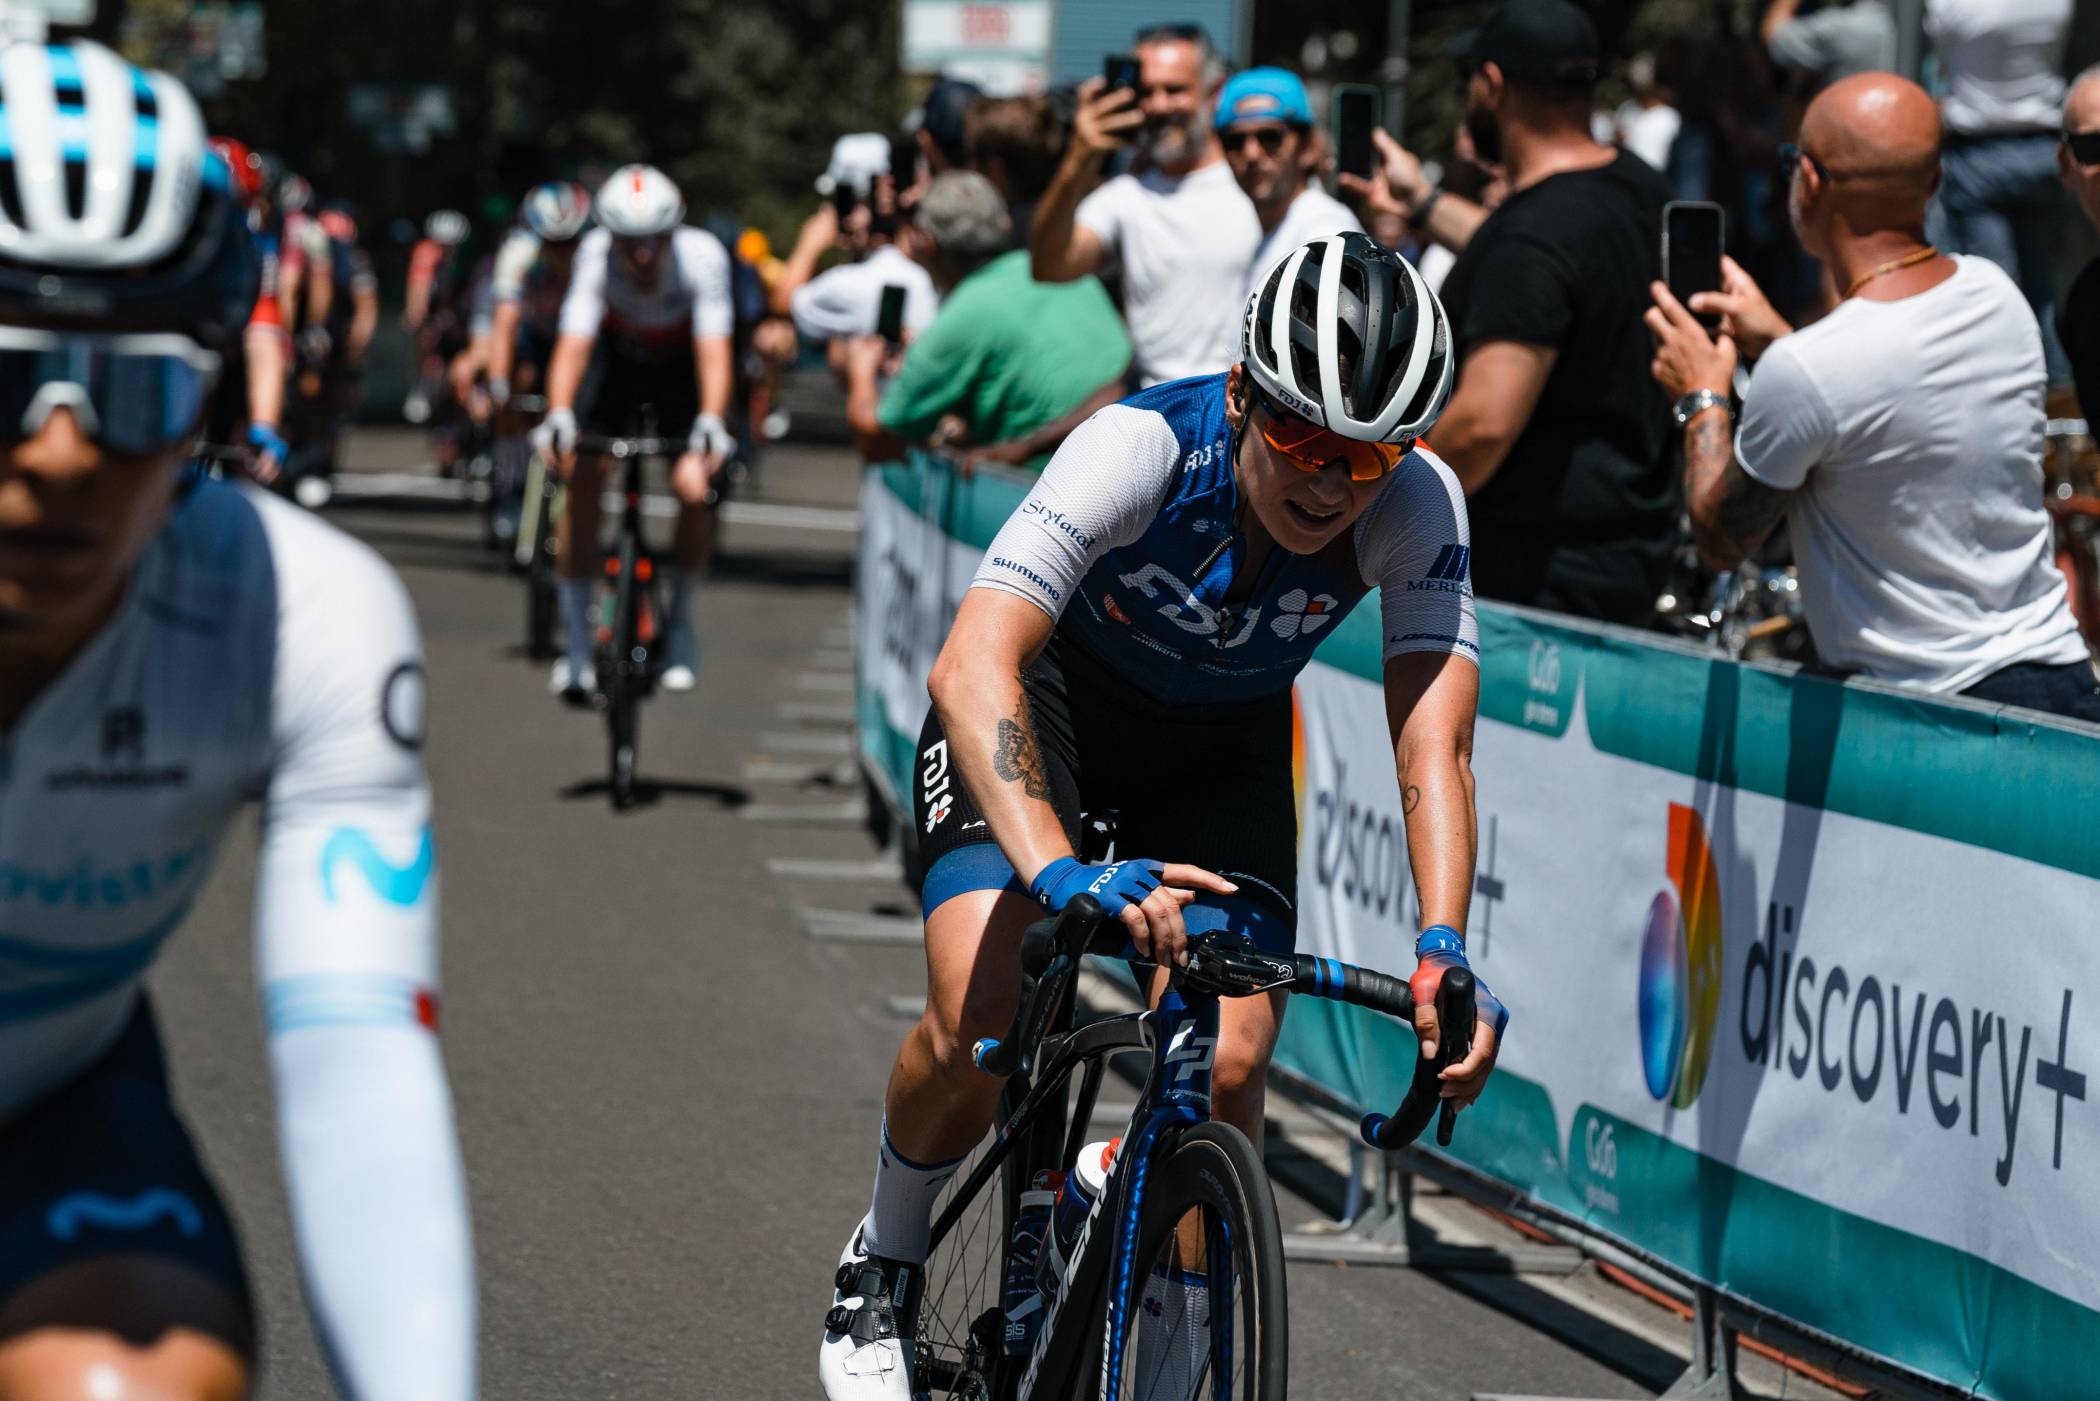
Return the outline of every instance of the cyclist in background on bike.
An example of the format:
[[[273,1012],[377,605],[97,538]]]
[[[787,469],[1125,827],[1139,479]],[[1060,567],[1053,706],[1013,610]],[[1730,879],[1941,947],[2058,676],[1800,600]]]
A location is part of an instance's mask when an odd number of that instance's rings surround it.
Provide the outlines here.
[[[424,767],[421,648],[406,590],[368,547],[262,491],[180,472],[223,353],[253,316],[256,257],[225,166],[209,155],[198,107],[177,81],[82,42],[0,48],[0,114],[14,159],[0,168],[0,723],[6,737],[0,815],[0,925],[0,1396],[220,1399],[249,1394],[256,1320],[234,1229],[173,1103],[144,974],[205,885],[214,851],[248,797],[262,802],[256,955],[283,1160],[306,1297],[344,1396],[469,1401],[475,1390],[475,1292],[464,1183],[437,1034],[437,892]]]
[[[558,332],[561,306],[568,287],[578,244],[590,221],[590,193],[575,182],[548,181],[530,190],[519,208],[519,226],[510,232],[496,254],[490,282],[491,310],[485,363],[485,392],[495,419],[494,448],[498,502],[496,531],[499,539],[514,538],[526,465],[528,420],[509,406],[514,393],[539,396],[544,390],[546,369]]]
[[[1229,929],[1278,952],[1295,946],[1297,844],[1292,766],[1292,682],[1333,625],[1375,586],[1381,594],[1385,700],[1422,923],[1413,982],[1422,1054],[1436,1050],[1435,995],[1445,970],[1465,964],[1463,931],[1474,874],[1475,816],[1469,761],[1479,661],[1463,494],[1450,470],[1419,442],[1448,398],[1453,372],[1452,328],[1432,292],[1398,255],[1353,232],[1314,240],[1286,257],[1245,305],[1240,362],[1224,373],[1163,383],[1097,412],[1065,441],[983,558],[928,682],[934,704],[920,739],[916,800],[929,974],[926,1011],[901,1046],[888,1086],[871,1207],[846,1244],[819,1358],[827,1397],[909,1401],[912,1332],[934,1201],[990,1123],[1001,1085],[973,1064],[974,1042],[1004,1035],[1017,1005],[1019,939],[1026,925],[1085,891],[1122,922],[1138,952],[1156,962],[1155,998],[1193,933]],[[1261,1144],[1264,1083],[1286,993],[1223,1002],[1212,1070],[1216,1114]],[[1493,1065],[1504,1012],[1482,984],[1470,1055],[1443,1072],[1445,1096],[1463,1107],[1479,1094]],[[1087,865],[1076,854],[1081,812],[1118,811],[1117,861]],[[1208,1336],[1202,1284],[1164,1281],[1198,1336]]]
[[[731,337],[733,321],[728,254],[712,235],[683,223],[686,205],[674,182],[653,167],[633,163],[614,172],[594,197],[597,226],[581,242],[560,316],[559,333],[547,372],[547,414],[533,435],[536,446],[552,454],[571,484],[559,532],[559,586],[567,649],[553,670],[549,689],[574,702],[595,689],[593,599],[599,567],[600,494],[608,460],[575,453],[580,426],[605,437],[633,434],[643,407],[654,407],[659,432],[673,437],[688,423],[686,449],[672,465],[672,486],[680,504],[671,566],[666,569],[665,666],[658,680],[668,692],[690,691],[697,682],[698,652],[691,614],[692,591],[711,554],[715,522],[713,483],[735,446],[724,422],[733,383]]]
[[[471,230],[468,218],[457,210],[440,209],[426,218],[423,237],[412,247],[406,276],[401,324],[417,344],[418,377],[403,407],[403,416],[412,424],[431,426],[439,467],[449,475],[458,455],[458,440],[451,421],[456,407],[449,394],[448,373],[452,360],[468,347],[470,336],[463,301],[468,270],[465,246]]]
[[[210,148],[225,164],[259,258],[258,294],[242,336],[229,344],[206,420],[205,441],[218,447],[246,447],[246,474],[265,486],[275,480],[289,452],[282,431],[285,382],[290,356],[278,295],[277,245],[274,231],[266,229],[264,194],[264,160],[245,144],[228,136],[211,137]]]

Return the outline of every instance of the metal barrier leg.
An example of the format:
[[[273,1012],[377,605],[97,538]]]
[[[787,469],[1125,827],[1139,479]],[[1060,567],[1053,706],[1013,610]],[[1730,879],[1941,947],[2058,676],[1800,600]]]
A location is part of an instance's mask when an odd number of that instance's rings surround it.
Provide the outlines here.
[[[1325,1231],[1287,1232],[1283,1242],[1286,1259],[1318,1262],[1509,1273],[1528,1271],[1569,1273],[1580,1265],[1581,1253],[1566,1246],[1526,1245],[1509,1246],[1459,1245],[1444,1242],[1412,1213],[1412,1175],[1402,1170],[1397,1154],[1378,1153],[1377,1186],[1368,1203],[1344,1223]]]
[[[1694,1289],[1694,1356],[1688,1369],[1662,1394],[1663,1401],[1744,1401],[1735,1370],[1737,1347],[1735,1332],[1727,1326],[1714,1290],[1700,1285]],[[1474,1393],[1471,1401],[1585,1401],[1581,1398],[1547,1397],[1497,1393]]]

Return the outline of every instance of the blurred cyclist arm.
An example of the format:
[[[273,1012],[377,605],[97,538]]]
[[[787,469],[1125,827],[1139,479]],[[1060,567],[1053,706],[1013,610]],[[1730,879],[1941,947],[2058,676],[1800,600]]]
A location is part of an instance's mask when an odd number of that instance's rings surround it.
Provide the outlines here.
[[[499,405],[508,399],[511,376],[514,367],[516,334],[523,315],[521,305],[517,300],[499,299],[494,305],[491,314],[490,340],[486,370],[486,374],[491,396]]]
[[[348,362],[353,368],[361,365],[378,326],[380,311],[377,282],[366,274],[359,277],[352,285],[353,313],[348,329],[345,349]]]
[[[475,1387],[475,1281],[465,1185],[438,1036],[437,888],[428,792],[418,751],[423,731],[422,672],[413,614],[399,581],[358,547],[322,539],[307,546],[337,550],[326,598],[285,600],[275,693],[276,754],[264,799],[257,905],[257,963],[277,1105],[279,1140],[307,1297],[343,1394],[356,1398],[410,1397],[470,1401]]]

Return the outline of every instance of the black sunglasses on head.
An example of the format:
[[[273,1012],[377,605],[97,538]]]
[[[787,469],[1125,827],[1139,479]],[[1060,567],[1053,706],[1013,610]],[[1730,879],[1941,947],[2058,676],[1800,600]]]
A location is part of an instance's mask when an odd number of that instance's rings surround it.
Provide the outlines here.
[[[2083,166],[2100,165],[2100,129],[2077,132],[2066,131],[2061,134],[2061,140],[2076,162]]]

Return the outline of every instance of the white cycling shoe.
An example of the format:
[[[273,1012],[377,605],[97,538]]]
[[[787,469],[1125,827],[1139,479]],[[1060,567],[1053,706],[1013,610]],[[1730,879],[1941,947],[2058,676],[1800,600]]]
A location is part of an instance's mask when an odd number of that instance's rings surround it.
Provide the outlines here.
[[[665,665],[658,676],[658,683],[666,692],[680,694],[691,692],[696,687],[699,650],[690,622],[669,624],[665,638]]]
[[[549,693],[572,702],[587,698],[596,690],[595,666],[587,662],[579,665],[566,655],[556,660],[549,679]]]
[[[912,1401],[908,1361],[921,1281],[918,1267],[867,1254],[857,1226],[836,1273],[833,1306],[826,1316],[819,1362],[820,1381],[827,1401]]]

